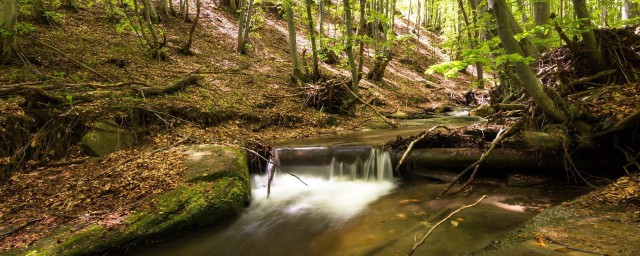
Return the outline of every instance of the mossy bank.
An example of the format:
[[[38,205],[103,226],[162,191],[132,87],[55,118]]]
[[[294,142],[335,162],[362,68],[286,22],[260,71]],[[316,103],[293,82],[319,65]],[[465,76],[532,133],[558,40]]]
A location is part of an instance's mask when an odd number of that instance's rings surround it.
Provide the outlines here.
[[[148,244],[162,236],[170,235],[184,229],[215,224],[240,214],[250,200],[250,188],[246,154],[242,149],[216,145],[198,145],[190,147],[186,152],[187,157],[183,160],[187,168],[185,180],[176,188],[152,198],[148,205],[135,211],[127,217],[123,224],[111,227],[101,224],[93,224],[80,228],[68,226],[59,228],[50,236],[23,250],[9,252],[9,255],[96,255],[100,253],[112,252],[116,253]]]

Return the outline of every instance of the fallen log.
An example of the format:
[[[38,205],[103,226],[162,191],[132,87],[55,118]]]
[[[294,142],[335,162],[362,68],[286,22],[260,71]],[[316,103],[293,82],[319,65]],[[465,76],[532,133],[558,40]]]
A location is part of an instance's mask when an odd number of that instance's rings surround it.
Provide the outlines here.
[[[557,154],[548,155],[541,151],[525,151],[500,148],[495,148],[482,164],[482,169],[485,170],[485,174],[496,175],[500,175],[516,171],[524,173],[545,173],[563,175],[565,174],[562,156]],[[404,166],[409,167],[404,171],[411,175],[425,174],[435,170],[438,171],[457,171],[470,165],[479,160],[485,150],[478,148],[414,148],[407,156],[404,161]],[[622,162],[614,155],[610,152],[598,151],[582,151],[575,153],[572,157],[573,161],[579,169],[589,172],[601,172],[604,170],[609,170],[621,165]],[[392,155],[392,162],[395,164],[400,160],[401,154]]]

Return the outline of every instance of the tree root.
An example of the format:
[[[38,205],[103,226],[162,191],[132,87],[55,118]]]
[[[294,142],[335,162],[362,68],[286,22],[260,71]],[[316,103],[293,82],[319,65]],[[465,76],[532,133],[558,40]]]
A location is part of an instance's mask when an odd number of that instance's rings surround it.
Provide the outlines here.
[[[433,226],[423,238],[419,241],[414,244],[412,248],[406,255],[412,255],[419,246],[423,244],[426,240],[432,233],[436,227],[437,227],[449,219],[454,215],[463,210],[477,205],[478,204],[488,196],[484,195],[474,203],[469,205],[464,205],[459,208],[451,213],[446,217]]]

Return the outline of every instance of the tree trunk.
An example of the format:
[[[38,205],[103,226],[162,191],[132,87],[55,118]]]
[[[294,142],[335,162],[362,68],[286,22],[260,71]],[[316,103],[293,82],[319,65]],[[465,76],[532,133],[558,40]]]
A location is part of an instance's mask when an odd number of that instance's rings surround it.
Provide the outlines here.
[[[360,14],[360,24],[358,29],[359,45],[359,53],[358,70],[358,74],[361,74],[363,70],[364,48],[364,40],[361,38],[365,36],[366,25],[366,21],[365,12],[366,0],[359,0]]]
[[[15,27],[19,13],[19,0],[0,0],[0,28],[9,33],[0,33],[0,64],[6,64],[10,62],[13,58],[16,39],[15,34]]]
[[[292,6],[293,4],[291,0],[285,0],[283,3],[285,10],[287,18],[287,22],[289,43],[289,49],[293,67],[292,74],[293,78],[299,81],[304,80],[304,76],[300,69],[298,54],[297,55],[296,33],[295,24],[293,14]]]
[[[557,107],[556,103],[546,94],[540,81],[530,67],[522,61],[518,61],[512,64],[514,64],[517,74],[523,85],[527,91],[533,98],[542,111],[554,120],[558,122],[563,122],[567,119],[563,111]],[[492,10],[496,20],[498,32],[500,38],[503,46],[507,54],[518,54],[522,56],[525,56],[524,52],[514,37],[514,32],[512,31],[509,19],[510,13],[509,7],[504,0],[494,0],[494,4]]]
[[[245,41],[243,37],[244,37],[244,28],[246,19],[245,14],[246,16],[245,4],[246,6],[246,0],[239,0],[239,4],[240,11],[238,23],[237,45],[236,53],[245,54],[244,43]]]
[[[630,0],[623,0],[621,16],[622,21],[623,20],[627,20],[635,18],[637,15],[637,3],[634,3]]]
[[[541,26],[546,28],[550,21],[551,9],[549,0],[539,0],[534,2],[534,20],[536,26]],[[544,39],[549,38],[550,34],[549,32],[542,32],[538,31],[536,34],[538,38]]]
[[[347,40],[346,44],[345,51],[348,57],[348,61],[351,72],[352,83],[349,89],[357,95],[358,93],[358,85],[359,81],[357,68],[355,64],[354,56],[353,51],[353,37],[352,15],[349,0],[343,0],[344,11],[345,15],[346,30]],[[355,97],[349,97],[345,103],[345,108],[349,114],[355,115],[355,109],[356,101]]]
[[[200,14],[201,6],[201,2],[200,0],[196,0],[196,15],[193,23],[191,27],[189,32],[189,36],[187,41],[181,50],[182,54],[190,54],[192,53],[190,49],[193,41],[193,37],[194,35],[195,29],[198,24]]]
[[[171,12],[170,11],[170,0],[160,0],[159,3],[159,7],[160,15],[164,16],[162,17],[166,17],[170,16]]]
[[[253,12],[253,8],[254,0],[249,0],[249,3],[246,10],[246,15],[244,24],[245,24],[244,28],[243,45],[244,53],[246,53],[246,46],[249,40],[249,36],[251,29],[251,21]]]
[[[607,65],[596,38],[593,29],[589,28],[591,24],[591,20],[590,13],[587,8],[585,0],[573,0],[574,10],[578,19],[580,20],[580,28],[585,32],[582,32],[583,40],[587,49],[587,55],[590,61],[592,70],[595,72],[600,72],[606,70],[608,65]]]
[[[314,29],[313,19],[312,12],[312,8],[313,0],[306,0],[306,10],[308,18],[308,26],[311,43],[312,49],[312,59],[313,77],[313,81],[318,81],[320,77],[320,73],[318,65],[318,56],[316,43],[316,39]]]

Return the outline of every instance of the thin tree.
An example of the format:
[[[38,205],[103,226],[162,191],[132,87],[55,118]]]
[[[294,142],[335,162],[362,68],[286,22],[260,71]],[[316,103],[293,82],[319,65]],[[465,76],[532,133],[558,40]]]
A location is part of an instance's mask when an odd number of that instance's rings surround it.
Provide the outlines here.
[[[196,15],[189,32],[189,36],[188,39],[185,44],[180,50],[181,53],[186,54],[192,54],[191,47],[193,40],[195,29],[198,24],[201,8],[201,2],[200,0],[196,0]]]
[[[576,16],[579,20],[580,28],[583,32],[582,33],[582,38],[587,50],[587,55],[590,61],[592,70],[595,72],[600,72],[606,70],[608,66],[601,51],[593,30],[591,27],[591,20],[590,13],[587,8],[585,0],[573,0],[574,9]]]
[[[347,55],[352,80],[351,84],[350,89],[356,96],[358,92],[358,85],[359,81],[358,76],[358,71],[355,63],[353,51],[353,42],[354,34],[353,36],[352,15],[349,0],[343,0],[343,4],[345,17],[346,31],[346,44],[345,51]],[[349,113],[349,114],[355,115],[355,105],[356,101],[355,96],[348,98],[345,104],[345,106]]]
[[[296,32],[292,6],[293,5],[292,0],[283,0],[283,7],[285,8],[285,12],[287,20],[288,34],[290,55],[292,60],[292,78],[296,80],[298,83],[304,80],[304,76],[300,68],[298,55],[297,51],[296,36]]]
[[[237,52],[241,54],[248,54],[246,47],[249,41],[249,36],[251,29],[251,21],[253,10],[253,6],[254,0],[249,0],[248,5],[245,1],[241,1],[239,22],[238,29]]]
[[[313,18],[312,13],[312,8],[313,0],[306,0],[306,9],[308,21],[308,26],[310,38],[312,49],[312,55],[313,81],[318,81],[320,77],[320,73],[318,65],[318,53],[316,43],[316,38],[314,30]]]

